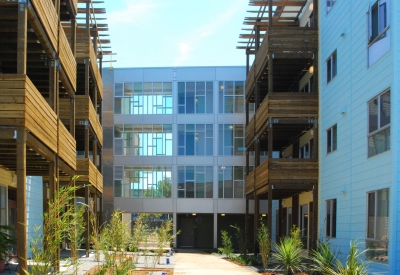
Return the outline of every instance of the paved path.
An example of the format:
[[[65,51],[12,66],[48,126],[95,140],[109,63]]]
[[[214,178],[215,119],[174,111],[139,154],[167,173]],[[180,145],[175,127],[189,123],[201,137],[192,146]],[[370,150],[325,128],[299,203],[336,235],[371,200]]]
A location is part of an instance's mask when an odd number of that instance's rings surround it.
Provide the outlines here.
[[[245,266],[240,266],[230,262],[218,256],[203,252],[199,251],[186,251],[177,253],[172,257],[176,257],[175,262],[174,275],[189,274],[197,274],[218,275],[225,274],[234,275],[238,274],[243,275],[252,274],[250,275],[258,274],[256,268],[249,267]]]
[[[170,257],[161,256],[160,264],[155,266],[161,268],[174,268],[174,275],[190,274],[195,275],[199,274],[216,275],[226,274],[233,275],[253,275],[258,274],[257,269],[253,267],[244,266],[240,266],[223,259],[222,257],[198,250],[181,250]],[[78,275],[83,275],[94,266],[98,264],[97,263],[94,258],[94,254],[90,254],[90,257],[85,257],[82,252],[79,259],[80,262]],[[145,266],[145,261],[143,257],[140,257],[138,261],[137,267],[141,267]],[[72,274],[72,271],[65,269],[62,265],[61,269],[63,274]],[[16,274],[15,270],[10,272],[6,271],[0,274],[7,274],[11,275]],[[154,272],[153,275],[161,274],[161,272]],[[167,257],[169,261],[167,265]]]

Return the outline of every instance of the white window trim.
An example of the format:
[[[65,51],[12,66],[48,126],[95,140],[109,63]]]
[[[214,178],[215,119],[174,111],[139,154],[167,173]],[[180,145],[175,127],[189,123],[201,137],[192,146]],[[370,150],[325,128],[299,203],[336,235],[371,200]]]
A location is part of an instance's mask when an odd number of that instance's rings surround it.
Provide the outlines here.
[[[327,0],[326,3],[326,11],[328,14],[336,2],[336,0]],[[330,7],[328,7],[328,3],[330,3]]]
[[[326,205],[329,203],[330,203],[330,207],[331,211],[330,216],[330,228],[331,234],[329,235],[327,235],[327,232],[326,227],[328,226],[325,226],[325,237],[330,238],[336,238],[337,233],[335,229],[335,236],[332,236],[333,228],[334,226],[335,228],[337,224],[337,199],[328,199],[330,200],[326,200]],[[336,210],[335,213],[336,218],[335,220],[335,224],[333,224],[333,201],[335,201],[336,202],[335,205]],[[326,206],[325,212],[325,218],[327,218],[328,212]]]
[[[381,0],[376,0],[373,4],[369,6],[368,15],[368,48],[376,42],[383,38],[382,36],[386,34],[386,31],[390,29],[390,20],[388,20],[388,4],[385,0],[385,2],[381,4]],[[383,5],[385,5],[386,22],[385,20],[386,27],[383,28],[374,39],[372,39],[372,8],[376,5],[377,5],[378,11],[378,24],[382,23],[381,22],[379,18],[380,14],[380,7]],[[380,27],[381,28],[383,27],[379,26],[378,26],[378,31]]]
[[[337,50],[335,49],[327,59],[326,62],[326,67],[327,71],[326,75],[327,79],[327,84],[329,84],[337,75],[338,59],[337,56]],[[330,79],[328,79],[328,63],[331,59],[330,66]],[[335,61],[336,67],[335,74],[333,74],[334,70],[334,61],[333,63],[334,58],[333,58],[334,56],[336,60]]]
[[[335,124],[326,130],[327,139],[326,140],[326,150],[327,154],[333,153],[333,152],[337,150],[337,128],[337,124]],[[336,147],[334,150],[333,147],[334,133],[333,129],[336,128]],[[329,130],[330,132],[331,144],[331,148],[329,152],[328,144],[328,140]]]

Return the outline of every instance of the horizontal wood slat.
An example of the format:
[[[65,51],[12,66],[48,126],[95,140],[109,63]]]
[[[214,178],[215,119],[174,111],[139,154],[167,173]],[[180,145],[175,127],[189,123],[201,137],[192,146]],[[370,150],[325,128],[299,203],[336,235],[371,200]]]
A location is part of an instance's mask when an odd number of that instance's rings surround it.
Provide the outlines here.
[[[95,109],[91,100],[89,96],[81,95],[75,95],[75,120],[88,120],[93,130],[94,131],[101,146],[103,145],[103,131],[102,126],[99,120]],[[71,111],[70,108],[70,103],[69,99],[60,99],[60,118],[65,120],[69,120],[70,116],[69,115]]]
[[[316,184],[318,183],[318,161],[310,159],[279,158],[267,160],[265,161],[246,177],[246,187],[245,185],[246,195],[254,191],[254,181],[255,183],[255,191],[263,188],[269,184],[277,184],[277,185],[286,183],[297,184],[309,183]]]
[[[61,25],[60,24],[59,41],[60,45],[59,50],[59,56],[61,64],[64,69],[71,84],[74,90],[76,92],[77,72],[76,60],[75,58],[70,47],[70,45],[67,38],[65,33]]]
[[[25,127],[49,148],[54,152],[57,152],[57,117],[55,113],[48,104],[26,75],[14,75],[0,74],[0,101],[3,105],[3,109],[0,109],[0,125],[5,125],[14,126],[16,125]]]
[[[82,182],[91,184],[94,187],[102,193],[103,191],[103,177],[91,160],[87,158],[77,158],[77,166],[76,175],[80,175],[76,182]]]
[[[258,78],[266,65],[268,61],[268,53],[297,52],[307,51],[316,52],[318,49],[318,30],[314,28],[302,27],[284,27],[276,26],[268,30],[264,37],[260,47],[254,59],[252,66],[249,71],[246,80],[246,98],[251,93]]]
[[[59,118],[58,123],[59,123],[58,134],[59,139],[58,144],[58,153],[61,158],[73,169],[75,170],[76,168],[76,142],[74,138],[72,136],[69,131],[63,124]]]
[[[40,19],[45,30],[54,49],[57,50],[58,48],[58,19],[56,11],[54,6],[51,0],[32,0],[31,2],[37,14]]]

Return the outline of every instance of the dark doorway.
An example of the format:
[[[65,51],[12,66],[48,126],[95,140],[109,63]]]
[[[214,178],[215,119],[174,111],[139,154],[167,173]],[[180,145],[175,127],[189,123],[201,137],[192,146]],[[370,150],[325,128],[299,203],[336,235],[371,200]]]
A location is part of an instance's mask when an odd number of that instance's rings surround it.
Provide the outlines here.
[[[196,216],[192,216],[191,214],[187,214],[183,215],[178,215],[178,230],[180,230],[180,234],[178,234],[177,239],[177,246],[183,248],[187,247],[188,248],[194,248],[195,246],[195,236],[196,238],[195,229],[195,220]]]

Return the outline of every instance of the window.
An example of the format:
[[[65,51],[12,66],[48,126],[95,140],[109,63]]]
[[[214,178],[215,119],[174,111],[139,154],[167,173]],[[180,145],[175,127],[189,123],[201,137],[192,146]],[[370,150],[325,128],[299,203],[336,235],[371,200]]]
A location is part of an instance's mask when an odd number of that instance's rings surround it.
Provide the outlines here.
[[[136,125],[128,124],[116,124],[114,127],[114,155],[137,156],[172,156],[172,124],[140,124]]]
[[[210,81],[206,82],[178,82],[178,113],[183,114],[187,114],[194,113],[198,114],[207,113],[213,113],[213,82]]]
[[[213,198],[213,166],[178,166],[178,177],[177,198]]]
[[[335,4],[336,0],[328,0],[326,1],[327,5],[327,14],[331,9],[334,4]]]
[[[244,94],[245,90],[243,81],[219,81],[219,113],[245,113],[245,99]]]
[[[220,166],[218,169],[218,198],[244,198],[245,173],[245,166]]]
[[[326,223],[325,234],[326,237],[330,237],[332,238],[336,237],[336,215],[337,211],[336,209],[337,201],[336,199],[332,199],[330,200],[326,200],[326,215],[325,219]]]
[[[337,148],[337,126],[335,123],[335,125],[328,129],[327,132],[327,153],[330,153],[336,150]]]
[[[244,135],[245,125],[241,124],[219,124],[219,154],[220,156],[225,155],[225,156],[234,155],[244,155],[246,149],[244,145]]]
[[[386,35],[386,28],[388,24],[387,15],[386,1],[382,1],[378,0],[371,8],[370,6],[369,17],[369,43],[373,43],[385,37]]]
[[[389,189],[383,189],[367,193],[367,236],[366,245],[367,249],[368,249],[366,253],[367,259],[374,261],[381,261],[385,262],[388,261],[388,245],[389,240],[388,238],[389,216]]]
[[[383,93],[372,100],[368,102],[369,125],[368,142],[368,157],[376,155],[386,151],[390,149],[390,90],[388,90]]]
[[[155,83],[147,82],[144,83],[140,82],[132,82],[128,83],[115,83],[114,97],[114,114],[172,114],[172,82],[153,82]]]
[[[328,59],[326,63],[327,63],[327,83],[329,83],[337,74],[337,51],[334,51]]]
[[[114,187],[115,197],[138,198],[171,198],[172,167],[168,166],[115,166],[114,171]]]
[[[178,124],[178,155],[202,155],[213,156],[213,124]]]

